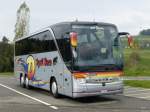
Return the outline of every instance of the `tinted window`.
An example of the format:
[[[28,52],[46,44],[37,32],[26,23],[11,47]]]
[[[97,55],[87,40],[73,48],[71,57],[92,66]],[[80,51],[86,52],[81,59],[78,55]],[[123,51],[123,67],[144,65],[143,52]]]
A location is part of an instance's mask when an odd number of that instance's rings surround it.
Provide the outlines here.
[[[65,25],[57,25],[52,27],[52,29],[54,32],[58,46],[63,59],[67,66],[67,63],[71,61],[72,57],[71,47],[70,44],[69,39],[69,35],[65,33],[70,31],[70,27],[69,26],[64,24]]]
[[[22,55],[36,53],[48,52],[52,51],[56,51],[56,47],[51,34],[49,31],[45,31],[45,32],[40,33],[30,37],[17,42],[16,43],[15,49],[16,51],[16,55]]]
[[[61,39],[62,35],[66,34],[65,33],[70,31],[70,27],[69,26],[64,24],[65,25],[58,25],[52,26],[52,29],[55,35],[56,39]]]
[[[57,39],[57,43],[61,54],[63,58],[64,62],[70,62],[72,58],[71,48],[69,40],[69,38],[60,38],[62,39]]]

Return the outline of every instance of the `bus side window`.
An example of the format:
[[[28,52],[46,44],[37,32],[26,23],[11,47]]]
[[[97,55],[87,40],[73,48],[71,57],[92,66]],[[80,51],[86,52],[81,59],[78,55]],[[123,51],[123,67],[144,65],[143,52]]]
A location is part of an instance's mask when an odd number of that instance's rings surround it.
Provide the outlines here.
[[[45,32],[40,33],[29,38],[28,41],[30,42],[27,42],[31,44],[30,45],[29,53],[40,53],[45,52],[56,51],[57,49],[56,50],[56,45],[55,44],[52,36],[50,32],[49,31],[45,31]]]
[[[65,25],[62,26],[58,26],[52,27],[52,29],[54,32],[56,39],[58,47],[64,62],[69,69],[71,68],[70,65],[71,67],[72,55],[71,48],[69,39],[69,35],[64,35],[63,36],[64,32],[69,32],[70,29],[68,28],[71,28]]]
[[[65,61],[68,62],[70,62],[72,59],[72,55],[70,41],[68,39],[70,38],[65,39],[67,38],[65,38],[63,39],[63,43],[64,47],[63,45],[64,49],[63,47],[64,51],[63,49],[64,53],[63,51]]]
[[[72,56],[70,42],[68,40],[68,38],[67,38],[61,37],[63,38],[57,39],[58,46],[61,54],[64,62],[65,62],[67,66],[70,66],[70,63],[72,59]]]
[[[49,47],[50,51],[57,51],[57,49],[52,35],[50,31],[45,32],[47,33],[49,39],[50,49]]]

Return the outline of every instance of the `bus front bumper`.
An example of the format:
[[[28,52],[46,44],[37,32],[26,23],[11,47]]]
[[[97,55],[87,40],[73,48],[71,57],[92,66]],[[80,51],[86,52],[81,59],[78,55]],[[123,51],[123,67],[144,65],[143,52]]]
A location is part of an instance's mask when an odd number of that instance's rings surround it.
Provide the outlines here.
[[[117,81],[119,82],[107,83],[106,84],[104,87],[102,84],[80,84],[74,88],[73,94],[73,98],[85,97],[90,96],[105,95],[120,94],[124,93],[123,92],[123,82],[121,81]]]
[[[119,94],[122,94],[123,92],[123,88],[116,90],[110,90],[106,92],[106,90],[101,91],[97,92],[87,92],[89,93],[85,92],[73,92],[73,98],[85,97],[92,96],[105,95]]]

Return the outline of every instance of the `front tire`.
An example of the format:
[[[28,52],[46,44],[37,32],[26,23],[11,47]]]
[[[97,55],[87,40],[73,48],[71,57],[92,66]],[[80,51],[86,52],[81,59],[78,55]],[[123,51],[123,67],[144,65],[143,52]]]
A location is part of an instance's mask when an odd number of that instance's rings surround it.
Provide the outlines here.
[[[58,98],[59,96],[58,92],[58,88],[57,83],[55,79],[53,79],[51,83],[50,89],[52,94],[55,98]]]
[[[25,87],[28,89],[30,89],[29,80],[27,76],[25,76]]]
[[[20,86],[24,88],[25,88],[25,80],[23,75],[21,75],[20,78]]]

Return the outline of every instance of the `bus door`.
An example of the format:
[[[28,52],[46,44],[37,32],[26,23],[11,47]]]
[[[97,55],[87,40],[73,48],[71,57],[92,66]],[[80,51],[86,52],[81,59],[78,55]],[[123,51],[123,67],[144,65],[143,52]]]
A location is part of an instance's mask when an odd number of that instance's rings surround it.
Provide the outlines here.
[[[53,60],[53,65],[54,69],[53,73],[56,73],[54,74],[57,82],[58,88],[58,92],[62,94],[64,93],[64,92],[63,88],[64,90],[63,83],[64,83],[63,80],[63,65],[64,67],[63,62],[60,57],[61,56],[56,56]]]
[[[67,67],[64,66],[64,72],[63,76],[64,88],[65,95],[72,97],[72,76],[70,72]]]
[[[71,71],[72,56],[71,48],[70,43],[68,40],[68,38],[63,38],[61,42],[62,42],[61,45],[62,46],[58,48],[60,48],[60,52],[62,56],[63,69],[63,73],[60,77],[60,80],[63,80],[60,82],[64,82],[63,83],[64,94],[68,96],[72,96],[72,78],[70,70]]]

